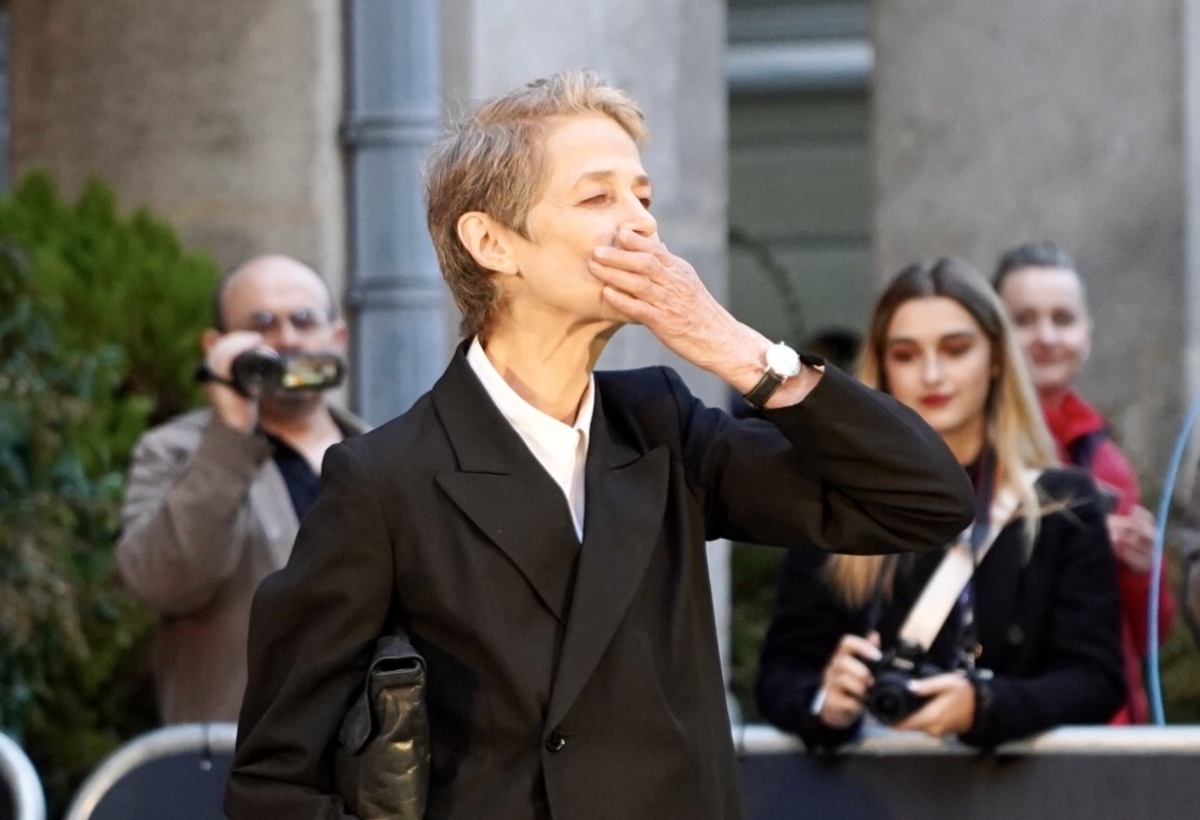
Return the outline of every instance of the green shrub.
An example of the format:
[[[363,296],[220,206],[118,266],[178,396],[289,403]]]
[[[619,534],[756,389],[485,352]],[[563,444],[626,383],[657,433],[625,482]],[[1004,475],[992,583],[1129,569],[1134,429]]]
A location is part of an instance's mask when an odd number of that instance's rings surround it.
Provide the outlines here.
[[[197,338],[209,319],[209,296],[218,272],[209,258],[183,251],[170,229],[143,210],[122,219],[110,191],[99,181],[90,181],[77,204],[62,203],[48,175],[33,172],[0,206],[0,659],[0,725],[21,741],[43,777],[52,809],[58,809],[101,757],[156,722],[149,677],[148,648],[154,617],[126,595],[113,569],[112,548],[118,533],[121,491],[132,445],[147,424],[192,406],[200,398],[191,375],[198,356]]]
[[[171,227],[141,208],[126,219],[119,215],[112,190],[96,179],[88,182],[77,204],[62,203],[51,178],[43,172],[29,173],[8,201],[0,202],[0,236],[13,240],[30,253],[41,298],[58,310],[66,321],[59,328],[63,346],[73,349],[92,349],[98,344],[116,344],[124,350],[128,364],[122,380],[122,393],[148,403],[149,422],[156,423],[196,404],[202,396],[192,377],[199,356],[199,332],[211,323],[211,293],[218,274],[215,262],[206,254],[184,251]],[[118,441],[126,454],[140,430],[121,430]]]

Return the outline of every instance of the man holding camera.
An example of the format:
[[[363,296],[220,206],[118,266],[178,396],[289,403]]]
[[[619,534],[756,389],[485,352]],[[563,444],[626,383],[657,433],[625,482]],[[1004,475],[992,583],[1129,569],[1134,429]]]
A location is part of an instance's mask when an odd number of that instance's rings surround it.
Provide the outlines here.
[[[206,382],[207,408],[186,413],[146,432],[135,449],[128,478],[117,558],[119,572],[132,593],[159,613],[161,621],[153,654],[157,697],[163,723],[237,720],[246,680],[246,648],[250,603],[260,580],[286,563],[301,519],[316,496],[322,458],[327,447],[365,429],[363,423],[328,403],[325,391],[340,381],[347,334],[327,284],[315,271],[290,257],[270,255],[254,258],[222,277],[214,292],[215,327],[205,331],[201,343],[206,356],[198,374]]]

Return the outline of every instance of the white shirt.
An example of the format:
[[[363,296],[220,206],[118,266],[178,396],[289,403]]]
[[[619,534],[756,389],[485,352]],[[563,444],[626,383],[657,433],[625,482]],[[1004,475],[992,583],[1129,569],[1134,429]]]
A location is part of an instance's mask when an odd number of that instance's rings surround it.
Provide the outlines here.
[[[536,409],[517,394],[498,372],[487,357],[477,337],[472,342],[467,354],[467,361],[500,412],[518,434],[538,461],[564,493],[578,538],[582,543],[585,506],[585,470],[595,395],[594,378],[590,377],[574,423],[570,426]]]

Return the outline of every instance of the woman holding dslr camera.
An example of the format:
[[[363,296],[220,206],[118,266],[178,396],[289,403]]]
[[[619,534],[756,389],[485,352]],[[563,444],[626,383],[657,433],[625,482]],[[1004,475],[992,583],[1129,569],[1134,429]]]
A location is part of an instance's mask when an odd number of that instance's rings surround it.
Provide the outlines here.
[[[952,546],[926,553],[897,556],[825,556],[814,551],[789,553],[780,577],[775,616],[764,644],[756,695],[762,715],[780,728],[798,734],[810,749],[833,749],[857,737],[868,711],[880,722],[938,737],[955,736],[971,746],[989,747],[1065,724],[1106,723],[1120,706],[1125,695],[1116,573],[1100,496],[1085,473],[1060,466],[1003,307],[983,277],[961,260],[939,258],[910,265],[897,275],[875,305],[863,351],[862,379],[914,408],[943,438],[972,478],[978,499],[975,524]]]

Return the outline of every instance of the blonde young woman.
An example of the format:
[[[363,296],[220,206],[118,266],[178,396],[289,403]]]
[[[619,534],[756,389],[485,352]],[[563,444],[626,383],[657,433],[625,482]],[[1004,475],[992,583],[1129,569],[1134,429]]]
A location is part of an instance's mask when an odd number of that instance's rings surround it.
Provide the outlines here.
[[[1116,571],[1101,499],[1085,473],[1059,466],[1004,309],[986,281],[965,262],[940,257],[911,265],[898,274],[876,303],[863,352],[862,379],[912,407],[939,433],[971,477],[977,493],[976,528],[995,539],[975,538],[974,570],[920,661],[933,666],[920,671],[906,690],[916,708],[889,712],[895,726],[986,748],[1063,724],[1105,723],[1125,698]],[[856,737],[871,701],[880,712],[875,674],[885,671],[879,660],[895,649],[905,618],[948,550],[900,557],[822,556],[814,551],[789,554],[780,579],[775,616],[763,648],[757,698],[762,714],[780,728],[799,734],[810,748],[832,749]]]

